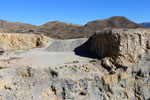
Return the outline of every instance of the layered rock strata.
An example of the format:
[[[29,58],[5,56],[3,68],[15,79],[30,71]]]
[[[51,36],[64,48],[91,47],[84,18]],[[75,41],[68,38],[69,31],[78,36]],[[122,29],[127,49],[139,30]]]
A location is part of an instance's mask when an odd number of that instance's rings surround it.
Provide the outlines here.
[[[34,48],[38,47],[42,47],[46,46],[50,44],[50,40],[51,40],[50,38],[43,35],[30,34],[26,34],[12,33],[0,33],[0,47],[4,49],[5,50],[21,50]]]
[[[128,66],[129,68],[125,70],[121,68],[117,70],[115,74],[109,74],[106,69],[102,67],[103,66],[96,64],[94,65],[90,64],[82,65],[63,66],[59,66],[53,69],[51,67],[49,68],[34,68],[30,67],[12,68],[5,68],[0,70],[0,76],[1,74],[0,81],[0,99],[3,100],[20,100],[18,99],[25,100],[149,100],[150,98],[150,78],[149,74],[150,70],[148,66],[150,65],[150,64],[143,66],[144,62],[140,64],[136,64],[131,66]]]
[[[86,50],[88,50],[88,52],[96,55],[97,56],[101,58],[107,57],[111,57],[115,60],[121,59],[126,60],[131,62],[135,62],[139,61],[139,60],[142,56],[144,54],[150,53],[150,29],[106,29],[101,31],[95,32],[95,33],[89,40],[86,44]]]
[[[85,52],[94,54],[98,57],[103,59],[98,60],[94,59],[85,64],[80,63],[76,62],[71,64],[59,65],[55,67],[51,66],[47,67],[41,66],[42,67],[22,66],[16,68],[1,66],[0,69],[0,100],[150,100],[150,64],[149,45],[148,47],[149,41],[149,30],[140,29],[134,30],[112,29],[114,30],[106,30],[96,33],[82,46],[81,46],[83,51],[86,50]],[[6,60],[4,61],[10,63],[10,62]],[[64,59],[64,57],[61,58]]]

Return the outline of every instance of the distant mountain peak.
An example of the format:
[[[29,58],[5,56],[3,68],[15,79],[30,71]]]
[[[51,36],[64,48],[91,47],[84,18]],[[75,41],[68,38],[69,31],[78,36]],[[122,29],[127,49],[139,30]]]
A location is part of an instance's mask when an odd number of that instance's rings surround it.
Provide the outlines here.
[[[140,24],[144,26],[146,26],[144,27],[150,28],[150,22],[144,22]]]
[[[85,26],[88,27],[88,26],[94,29],[97,29],[99,27],[101,29],[108,27],[113,28],[143,28],[145,27],[141,25],[129,20],[128,18],[121,16],[114,16],[107,19],[99,20],[92,21],[87,23]]]
[[[58,21],[51,21],[53,22],[48,22],[41,26],[49,26],[47,25],[51,26],[50,25],[62,24],[66,25],[79,26],[83,26],[81,25],[69,23]]]
[[[136,22],[131,21],[127,18],[123,16],[114,16],[107,19],[99,20],[97,20],[89,22],[85,25],[84,26],[70,23],[63,22],[56,20],[57,21],[48,22],[40,26],[15,22],[10,22],[2,20],[0,20],[0,27],[2,31],[16,32],[19,33],[33,33],[44,34],[54,38],[63,38],[61,39],[67,38],[88,37],[94,33],[96,31],[102,30],[106,28],[140,28],[144,28],[144,26],[140,24],[134,23]]]
[[[123,16],[113,16],[107,19],[124,19],[129,20],[127,17]]]

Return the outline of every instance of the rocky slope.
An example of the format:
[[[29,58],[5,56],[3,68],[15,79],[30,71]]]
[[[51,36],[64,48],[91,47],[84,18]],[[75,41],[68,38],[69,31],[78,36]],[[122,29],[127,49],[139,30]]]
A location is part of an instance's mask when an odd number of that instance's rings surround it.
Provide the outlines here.
[[[50,52],[73,52],[76,47],[78,47],[87,41],[87,38],[80,38],[78,39],[74,39],[60,40],[55,40],[46,50]]]
[[[22,23],[16,22],[9,22],[4,20],[0,20],[0,28],[5,29],[10,31],[8,32],[15,32],[16,34],[16,32],[20,33],[21,32],[25,33],[26,32],[30,32],[31,31],[32,33],[32,30],[36,30],[37,26],[29,24]]]
[[[2,28],[8,30],[9,30],[9,32],[25,33],[29,33],[44,34],[51,37],[56,38],[62,39],[75,38],[81,38],[90,37],[93,33],[93,32],[101,30],[105,28],[143,28],[144,26],[135,23],[124,17],[116,16],[117,17],[113,17],[103,20],[98,20],[90,22],[89,22],[85,25],[84,26],[80,25],[72,24],[67,23],[58,21],[50,22],[47,23],[43,25],[39,26],[32,25],[28,24],[18,23],[11,23],[6,21],[0,20],[0,28]]]
[[[85,42],[85,51],[88,51],[86,52],[91,53],[101,58],[107,57],[111,57],[115,60],[117,60],[122,59],[127,60],[131,62],[137,62],[141,58],[143,54],[150,53],[149,36],[150,38],[150,29],[106,29],[101,31],[95,32],[95,33],[89,40],[86,44]]]
[[[99,59],[93,59],[91,58],[88,62],[80,63],[80,56],[77,61],[70,63],[66,63],[58,65],[57,62],[61,61],[60,59],[64,60],[67,58],[64,56],[59,56],[56,62],[56,66],[49,65],[49,67],[41,66],[37,68],[35,64],[29,65],[25,62],[24,66],[17,67],[13,66],[21,60],[21,59],[12,59],[6,60],[1,59],[0,63],[1,63],[0,76],[0,99],[3,100],[56,100],[150,100],[150,64],[149,45],[150,31],[147,29],[114,29],[112,30],[108,29],[103,31],[95,33],[86,43],[81,46],[83,48],[77,48],[89,54],[95,54]],[[39,50],[39,53],[35,53],[33,57],[40,57],[41,61],[47,57],[49,63],[52,63],[48,56],[53,56],[54,54],[50,52],[44,51],[41,55]],[[27,58],[21,58],[24,59],[29,59],[33,56],[31,52],[27,52],[31,55]],[[27,53],[23,54],[27,56]],[[40,64],[40,61],[36,62]],[[2,64],[3,61],[6,64]],[[6,66],[8,63],[10,66]],[[85,57],[81,58],[84,59]],[[58,52],[55,53],[58,54]]]
[[[145,27],[141,25],[134,22],[130,20],[125,17],[119,16],[115,16],[117,17],[113,17],[106,19],[102,20],[98,20],[92,21],[87,23],[84,27],[83,33],[91,34],[92,33],[96,31],[103,30],[101,29],[108,28],[127,28],[132,29],[139,28],[143,28]]]
[[[86,65],[78,66],[75,65],[71,66],[64,66],[56,67],[55,69],[49,68],[34,68],[30,67],[12,68],[1,69],[0,72],[1,76],[0,89],[0,96],[1,100],[14,100],[18,99],[27,100],[148,100],[150,99],[149,92],[150,94],[150,90],[149,83],[150,85],[149,72],[149,64],[146,64],[142,63],[140,64],[135,64],[131,66],[129,66],[126,70],[122,68],[118,69],[115,74],[109,74],[106,69],[101,66],[97,66],[97,64],[94,66],[90,64]]]
[[[42,31],[41,30],[48,36],[55,38],[65,39],[66,38],[74,38],[83,37],[79,34],[82,33],[79,31],[81,31],[83,26],[79,25],[66,23],[64,22],[55,21],[53,22],[49,22],[41,26],[40,26],[38,30]]]
[[[89,22],[85,25],[87,27],[92,29],[93,30],[97,30],[99,27],[99,29],[110,28],[132,28],[130,29],[136,28],[140,28],[145,27],[141,25],[134,22],[130,20],[125,17],[119,16],[115,16],[107,19],[101,20],[97,20]],[[95,26],[97,27],[94,27]]]
[[[5,50],[19,50],[24,49],[22,50],[27,49],[29,49],[39,47],[43,47],[49,44],[51,39],[50,38],[43,35],[30,34],[12,33],[14,34],[10,33],[0,33],[0,47]]]

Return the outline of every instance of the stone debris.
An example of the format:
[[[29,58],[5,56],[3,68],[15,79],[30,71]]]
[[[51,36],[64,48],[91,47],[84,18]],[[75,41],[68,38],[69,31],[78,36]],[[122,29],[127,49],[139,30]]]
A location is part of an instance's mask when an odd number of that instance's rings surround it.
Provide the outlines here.
[[[82,44],[82,50],[87,50],[85,51],[88,55],[93,54],[97,56],[97,59],[89,58],[88,62],[86,57],[77,57],[77,59],[73,59],[69,58],[69,64],[65,61],[69,55],[63,55],[64,51],[67,52],[73,51],[73,50],[77,45],[73,45],[73,49],[66,49],[68,45],[59,45],[55,46],[54,44],[64,44],[64,41],[69,41],[71,40],[64,40],[57,42],[52,43],[48,48],[44,49],[40,49],[40,51],[28,51],[28,53],[22,54],[28,59],[32,57],[41,57],[39,61],[37,61],[37,65],[40,65],[40,67],[36,67],[33,63],[29,66],[27,62],[24,66],[15,67],[14,61],[15,62],[19,63],[20,59],[13,59],[13,64],[10,60],[11,66],[6,67],[8,61],[5,59],[5,67],[0,67],[0,100],[150,100],[150,67],[149,57],[150,59],[148,43],[149,45],[150,31],[147,29],[114,29],[112,30],[108,29],[94,34],[87,42]],[[48,67],[43,64],[45,63],[40,64],[42,60],[46,60],[50,64],[54,60],[56,64]],[[53,59],[52,59],[54,55],[61,53],[61,57],[59,54],[57,59]],[[81,58],[87,61],[87,62],[82,63]],[[47,50],[53,51],[53,52],[47,52]],[[63,63],[57,63],[63,60]],[[69,45],[72,44],[72,42],[69,42]],[[53,50],[59,50],[55,52]],[[58,47],[63,47],[62,49]],[[2,60],[0,63],[2,64]],[[27,55],[30,54],[30,56]]]
[[[53,42],[46,50],[50,52],[74,52],[75,48],[79,47],[81,45],[87,41],[87,38],[82,38],[78,39],[74,39],[62,40],[57,40],[53,41]]]

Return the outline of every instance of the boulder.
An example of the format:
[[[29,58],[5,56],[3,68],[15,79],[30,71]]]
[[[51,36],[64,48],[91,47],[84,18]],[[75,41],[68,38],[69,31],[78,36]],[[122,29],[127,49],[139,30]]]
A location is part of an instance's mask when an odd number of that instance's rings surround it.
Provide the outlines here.
[[[86,44],[88,46],[85,46],[84,50],[87,51],[92,54],[95,55],[100,58],[108,57],[112,57],[115,61],[121,61],[121,59],[124,60],[132,62],[138,62],[141,58],[143,54],[145,54],[150,53],[150,29],[104,29],[106,30],[99,31],[94,33],[93,36],[90,37]]]
[[[0,47],[0,54],[4,53],[6,51],[4,49]]]
[[[7,50],[22,50],[34,48],[48,46],[50,44],[50,40],[52,40],[48,37],[43,35],[29,34],[27,34],[23,33],[25,34],[17,33],[0,33],[0,46],[1,44],[3,49],[4,48]]]

